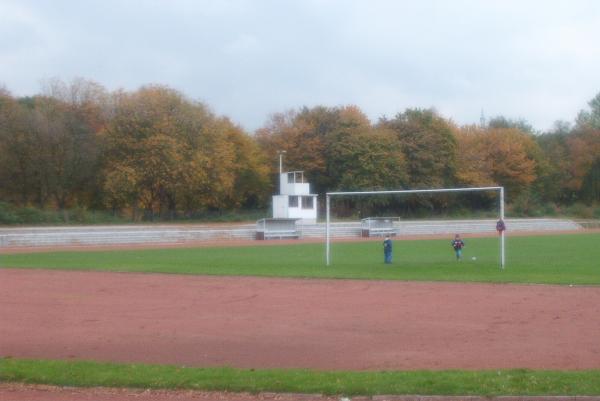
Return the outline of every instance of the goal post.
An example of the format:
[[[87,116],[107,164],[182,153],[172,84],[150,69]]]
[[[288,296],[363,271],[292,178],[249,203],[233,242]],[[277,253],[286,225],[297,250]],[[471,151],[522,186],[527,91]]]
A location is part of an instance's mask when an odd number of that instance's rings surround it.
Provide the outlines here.
[[[451,188],[429,189],[407,190],[366,191],[350,192],[326,192],[326,264],[328,267],[331,263],[331,253],[330,255],[331,245],[330,214],[331,204],[330,200],[332,197],[349,196],[383,195],[400,194],[414,194],[464,192],[472,192],[491,191],[499,193],[499,220],[504,222],[504,187],[492,187]],[[500,244],[500,268],[504,270],[505,264],[505,230],[499,230]]]

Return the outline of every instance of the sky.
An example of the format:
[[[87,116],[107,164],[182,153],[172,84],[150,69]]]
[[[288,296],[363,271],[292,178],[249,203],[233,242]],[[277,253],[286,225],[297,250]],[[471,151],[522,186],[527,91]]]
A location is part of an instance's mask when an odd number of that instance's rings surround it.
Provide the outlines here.
[[[98,82],[109,90],[135,90],[144,84],[164,84],[208,105],[216,114],[226,116],[250,132],[265,125],[273,114],[303,107],[357,105],[374,122],[384,116],[391,118],[409,108],[433,108],[459,125],[480,123],[480,116],[524,119],[540,131],[550,130],[556,120],[571,122],[600,90],[600,0],[470,0],[162,0],[0,0],[0,84],[17,97],[41,93],[43,80],[56,78],[69,82],[79,77]]]

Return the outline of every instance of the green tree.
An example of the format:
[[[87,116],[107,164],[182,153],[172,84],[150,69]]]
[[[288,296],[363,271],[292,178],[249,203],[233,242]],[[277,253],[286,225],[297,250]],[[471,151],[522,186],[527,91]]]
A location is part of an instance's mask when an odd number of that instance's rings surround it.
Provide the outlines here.
[[[55,206],[62,210],[75,205],[84,205],[92,203],[92,198],[97,191],[100,151],[98,141],[98,133],[106,123],[107,94],[104,88],[94,82],[81,79],[76,79],[68,84],[58,80],[53,80],[45,82],[45,95],[34,98],[34,130],[44,145],[42,152],[44,165],[41,174],[47,186],[47,190]]]
[[[600,93],[598,93],[593,99],[588,102],[589,110],[582,110],[578,115],[576,121],[578,129],[579,128],[587,127],[593,129],[600,129]]]
[[[570,189],[578,193],[580,198],[589,202],[596,202],[600,201],[600,193],[598,190],[598,182],[600,163],[600,129],[595,129],[590,126],[585,126],[581,127],[577,127],[573,133],[567,139],[570,157],[572,161],[570,170],[571,178],[569,185]]]
[[[25,207],[36,198],[37,173],[35,169],[36,159],[37,142],[29,128],[28,109],[22,105],[5,89],[0,89],[0,195],[2,200],[12,202]]]
[[[593,99],[588,102],[589,109],[580,111],[576,121],[576,125],[571,135],[569,136],[568,141],[572,163],[571,168],[572,179],[571,182],[571,188],[576,191],[581,199],[590,202],[600,202],[600,96],[599,92]]]
[[[519,119],[515,120],[507,118],[503,116],[497,116],[490,119],[488,123],[487,128],[492,129],[505,129],[512,128],[517,129],[524,133],[532,134],[536,133],[532,125],[524,119]]]
[[[383,130],[371,132],[337,133],[336,139],[332,141],[329,150],[331,156],[329,163],[331,171],[336,173],[336,188],[331,189],[358,191],[363,190],[387,190],[403,188],[406,184],[407,176],[405,169],[405,158],[400,144],[394,134],[388,131]]]
[[[429,188],[453,186],[455,180],[457,143],[454,133],[455,129],[454,125],[440,116],[434,110],[408,109],[403,113],[397,114],[395,118],[390,120],[382,119],[378,127],[389,129],[396,133],[401,144],[405,156],[410,188]]]
[[[575,193],[569,184],[572,179],[571,170],[572,161],[569,148],[568,141],[571,132],[571,128],[567,123],[561,122],[557,122],[553,131],[540,135],[535,138],[537,143],[541,150],[545,167],[538,176],[536,180],[536,188],[542,200],[560,203],[568,203],[575,199]]]

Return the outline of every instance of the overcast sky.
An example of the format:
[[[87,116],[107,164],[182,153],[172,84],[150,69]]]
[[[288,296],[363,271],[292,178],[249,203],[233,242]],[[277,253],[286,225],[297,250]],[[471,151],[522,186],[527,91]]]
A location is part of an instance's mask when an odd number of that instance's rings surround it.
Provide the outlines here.
[[[394,0],[166,0],[162,1],[122,0],[0,0],[0,83],[16,96],[41,93],[41,80],[54,77],[69,81],[78,76],[98,82],[110,90],[122,88],[132,91],[145,84],[164,84],[179,90],[192,99],[207,103],[218,115],[225,115],[251,132],[264,124],[272,113],[316,105],[335,106],[356,104],[375,122],[381,115],[391,117],[409,107],[433,108],[459,124],[478,123],[482,110],[486,117],[502,115],[514,119],[524,118],[540,131],[551,128],[555,120],[573,121],[577,114],[600,90],[600,0],[533,1],[487,0],[410,1]]]

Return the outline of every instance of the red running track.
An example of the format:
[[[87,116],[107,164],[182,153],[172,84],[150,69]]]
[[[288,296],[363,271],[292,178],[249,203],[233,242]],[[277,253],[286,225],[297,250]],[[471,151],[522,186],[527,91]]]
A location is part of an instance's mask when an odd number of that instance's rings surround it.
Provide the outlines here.
[[[189,366],[229,366],[245,368],[299,368],[365,370],[533,368],[538,369],[600,369],[600,287],[579,287],[536,285],[477,284],[376,281],[254,278],[10,269],[0,269],[0,357],[59,359],[87,359],[103,361],[173,364]]]

